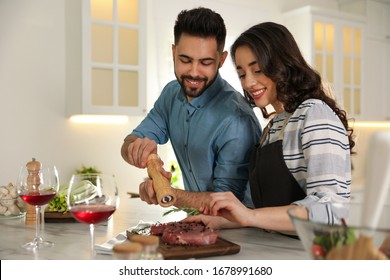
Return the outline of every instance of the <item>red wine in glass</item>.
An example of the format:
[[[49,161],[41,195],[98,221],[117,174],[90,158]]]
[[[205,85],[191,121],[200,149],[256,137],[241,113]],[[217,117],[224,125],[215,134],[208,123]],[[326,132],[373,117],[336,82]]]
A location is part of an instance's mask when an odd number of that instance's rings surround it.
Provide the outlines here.
[[[76,206],[71,208],[70,212],[78,221],[89,224],[97,224],[105,221],[115,212],[116,208],[115,206],[107,205],[84,205],[80,206]]]
[[[27,204],[35,206],[36,217],[35,226],[35,238],[30,242],[23,245],[25,249],[33,250],[47,247],[51,247],[55,244],[53,242],[44,240],[40,235],[40,219],[41,207],[49,203],[56,195],[59,185],[58,171],[55,166],[44,166],[33,158],[34,159],[21,168],[16,185],[18,194]]]
[[[119,204],[118,191],[115,178],[113,175],[107,174],[74,174],[69,183],[67,198],[67,202],[69,211],[75,219],[83,223],[89,224],[90,234],[90,248],[91,258],[93,259],[95,255],[94,246],[94,231],[95,225],[103,222],[109,219],[113,215]]]
[[[57,193],[54,191],[45,191],[33,192],[25,191],[27,192],[22,192],[18,195],[22,198],[22,200],[31,205],[37,206],[38,205],[40,206],[48,204],[54,197]]]

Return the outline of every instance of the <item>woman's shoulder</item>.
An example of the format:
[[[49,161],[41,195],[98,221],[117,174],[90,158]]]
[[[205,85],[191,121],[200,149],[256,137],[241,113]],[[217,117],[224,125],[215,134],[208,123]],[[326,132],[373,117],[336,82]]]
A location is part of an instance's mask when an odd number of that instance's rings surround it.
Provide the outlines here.
[[[317,99],[308,99],[301,103],[291,116],[291,120],[300,123],[305,126],[321,125],[325,124],[328,125],[330,124],[336,126],[343,126],[340,120],[336,114],[324,101]]]
[[[293,115],[298,116],[303,114],[306,115],[311,115],[324,118],[332,118],[336,117],[335,113],[333,111],[324,101],[317,99],[307,99],[300,104],[294,112]]]
[[[297,107],[297,110],[301,109],[305,110],[309,110],[311,108],[316,107],[320,108],[321,107],[329,107],[324,101],[317,99],[312,98],[304,101]]]

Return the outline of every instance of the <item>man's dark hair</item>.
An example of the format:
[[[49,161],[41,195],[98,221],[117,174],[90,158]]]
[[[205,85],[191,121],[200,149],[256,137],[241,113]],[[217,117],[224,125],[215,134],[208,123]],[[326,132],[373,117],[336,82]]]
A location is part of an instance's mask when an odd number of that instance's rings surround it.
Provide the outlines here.
[[[216,39],[217,43],[217,47],[219,52],[223,52],[226,36],[226,29],[223,18],[217,13],[207,8],[201,7],[188,10],[184,10],[180,12],[175,23],[174,30],[174,36],[175,44],[178,44],[180,38],[183,33],[204,38],[212,37]]]

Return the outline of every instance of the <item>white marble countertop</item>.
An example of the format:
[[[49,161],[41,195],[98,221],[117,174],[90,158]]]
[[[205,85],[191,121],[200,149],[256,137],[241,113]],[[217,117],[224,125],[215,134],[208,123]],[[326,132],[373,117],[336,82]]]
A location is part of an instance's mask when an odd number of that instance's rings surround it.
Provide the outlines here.
[[[20,245],[32,240],[35,234],[35,225],[26,225],[23,217],[16,219],[0,219],[0,260],[22,260],[39,259],[72,260],[90,259],[90,253],[89,249],[90,241],[88,225],[80,223],[44,223],[42,231],[42,237],[55,243],[54,247],[39,250],[35,252],[26,250]],[[240,252],[233,255],[211,257],[206,259],[233,259],[250,260],[263,259],[270,260],[309,259],[299,240],[276,233],[267,232],[254,228],[241,228],[243,229],[220,230],[220,236],[241,246]],[[138,224],[140,220],[151,222],[159,222],[178,221],[185,217],[185,213],[174,213],[163,217],[163,213],[168,210],[159,206],[148,205],[137,198],[122,197],[119,208],[105,225],[97,225],[95,231],[95,243],[102,244],[121,233]],[[94,258],[106,260],[113,259],[112,255],[98,255]]]

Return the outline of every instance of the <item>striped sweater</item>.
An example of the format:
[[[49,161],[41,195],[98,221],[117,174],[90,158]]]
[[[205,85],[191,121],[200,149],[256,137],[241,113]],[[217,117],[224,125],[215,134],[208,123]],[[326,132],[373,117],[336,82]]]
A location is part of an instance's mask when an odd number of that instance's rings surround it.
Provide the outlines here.
[[[293,203],[309,207],[309,219],[319,221],[331,224],[340,222],[340,219],[346,215],[346,209],[342,208],[332,207],[326,202],[348,202],[350,197],[351,175],[351,165],[350,150],[347,133],[343,125],[337,116],[328,105],[321,101],[316,99],[310,99],[303,102],[291,116],[285,128],[283,142],[283,151],[284,159],[289,170],[307,195],[305,199]],[[277,140],[287,113],[285,112],[274,117],[272,121],[272,126],[269,131],[269,136],[263,145],[271,143]]]

